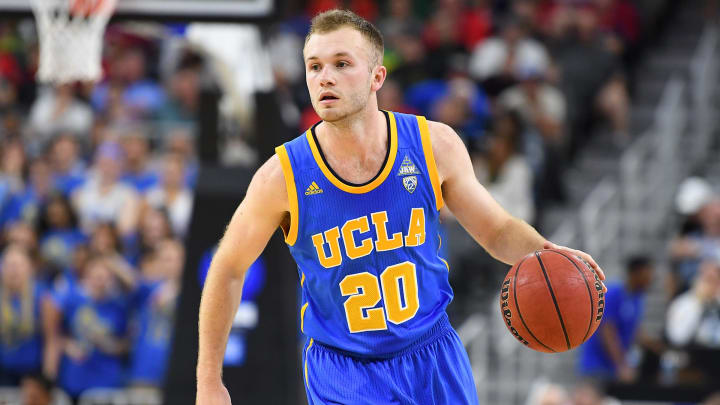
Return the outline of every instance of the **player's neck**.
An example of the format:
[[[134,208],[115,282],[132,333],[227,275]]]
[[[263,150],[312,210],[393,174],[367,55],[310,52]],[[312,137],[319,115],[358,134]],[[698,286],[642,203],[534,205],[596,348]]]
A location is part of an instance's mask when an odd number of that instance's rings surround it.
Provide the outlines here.
[[[376,108],[372,109],[366,108],[355,114],[342,120],[331,122],[323,122],[317,129],[317,136],[323,150],[327,152],[331,151],[336,158],[346,157],[366,157],[370,155],[379,154],[384,156],[387,145],[386,120],[384,114]]]

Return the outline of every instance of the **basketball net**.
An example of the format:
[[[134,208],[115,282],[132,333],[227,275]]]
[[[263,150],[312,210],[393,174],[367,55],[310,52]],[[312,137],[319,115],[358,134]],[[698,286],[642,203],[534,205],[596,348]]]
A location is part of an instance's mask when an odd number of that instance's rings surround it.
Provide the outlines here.
[[[37,81],[59,84],[80,81],[98,81],[102,76],[101,59],[104,29],[115,8],[117,0],[30,0],[35,17],[39,36],[40,54]]]

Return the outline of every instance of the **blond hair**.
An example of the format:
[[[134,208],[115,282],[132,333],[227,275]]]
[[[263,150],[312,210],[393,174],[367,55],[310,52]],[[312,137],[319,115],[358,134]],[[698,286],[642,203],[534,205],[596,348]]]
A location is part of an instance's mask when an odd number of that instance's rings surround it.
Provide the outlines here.
[[[381,33],[373,24],[351,11],[347,10],[333,9],[321,13],[312,18],[310,30],[305,38],[305,46],[313,34],[322,34],[332,32],[345,27],[351,28],[359,32],[372,46],[374,52],[371,53],[373,66],[381,65],[384,52],[384,41]]]

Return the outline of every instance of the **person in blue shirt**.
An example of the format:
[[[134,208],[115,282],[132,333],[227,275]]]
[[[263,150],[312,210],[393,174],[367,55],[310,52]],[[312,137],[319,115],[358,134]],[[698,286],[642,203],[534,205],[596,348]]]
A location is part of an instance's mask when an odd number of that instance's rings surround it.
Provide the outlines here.
[[[133,129],[122,134],[121,142],[125,155],[125,163],[124,172],[121,177],[121,181],[135,188],[138,193],[143,194],[150,189],[159,183],[160,177],[157,171],[152,169],[150,163],[150,147],[147,135],[140,129]]]
[[[67,268],[71,265],[74,250],[79,245],[87,243],[88,238],[78,227],[77,217],[67,198],[61,194],[52,194],[42,208],[38,226],[38,232],[40,236],[40,251],[47,265],[57,271]]]
[[[7,247],[3,252],[0,271],[0,339],[0,384],[6,384],[17,385],[24,374],[37,372],[41,369],[43,340],[41,334],[40,319],[41,302],[43,295],[43,290],[34,278],[34,264],[26,249],[20,245],[15,244]]]
[[[52,170],[52,179],[54,188],[68,198],[79,187],[83,185],[87,178],[86,170],[87,172],[86,164],[80,159],[79,146],[75,137],[72,133],[60,133],[53,141],[50,151],[49,159]]]
[[[38,220],[40,209],[47,199],[53,190],[49,165],[44,159],[39,158],[32,162],[30,169],[30,181],[26,188],[11,196],[8,202],[4,207],[0,215],[0,222],[5,226],[17,221],[22,221],[33,224]]]
[[[133,282],[132,277],[127,274],[128,269],[122,267],[110,257],[99,256],[90,259],[86,265],[80,282],[76,288],[69,290],[66,294],[54,296],[54,309],[59,316],[47,316],[60,321],[53,332],[50,326],[46,336],[53,339],[52,347],[60,349],[46,358],[45,370],[52,376],[57,369],[57,379],[59,386],[67,392],[71,397],[76,398],[86,390],[92,388],[118,388],[124,386],[126,379],[126,371],[122,360],[128,349],[128,318],[130,311],[130,300],[118,281],[122,281],[127,286],[131,286]]]
[[[627,275],[624,282],[614,282],[607,285],[607,292],[605,296],[605,307],[602,321],[597,331],[587,342],[583,344],[578,366],[580,374],[590,377],[597,377],[603,379],[617,379],[624,382],[631,382],[637,378],[636,368],[637,364],[633,364],[629,356],[630,349],[634,344],[638,344],[654,351],[661,351],[660,345],[645,335],[640,326],[644,315],[645,294],[652,281],[654,270],[654,264],[650,259],[644,256],[634,256],[627,261],[626,269]]]
[[[136,311],[135,318],[135,333],[131,355],[130,381],[133,386],[140,387],[159,388],[164,381],[167,362],[172,336],[173,323],[181,282],[180,278],[184,264],[185,255],[183,246],[178,240],[167,239],[157,244],[147,261],[143,273],[143,279],[136,291],[135,298]]]

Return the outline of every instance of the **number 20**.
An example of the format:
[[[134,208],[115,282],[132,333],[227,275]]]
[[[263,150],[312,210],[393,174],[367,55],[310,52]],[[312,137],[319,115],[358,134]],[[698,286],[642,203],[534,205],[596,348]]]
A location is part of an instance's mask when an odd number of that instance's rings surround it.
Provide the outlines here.
[[[381,274],[378,281],[378,277],[368,272],[359,273],[346,276],[339,284],[343,296],[350,296],[344,304],[348,326],[351,333],[388,329],[384,312],[387,314],[387,320],[395,324],[400,324],[414,317],[419,309],[418,289],[415,264],[408,261],[394,265],[388,266]],[[374,308],[384,296],[385,308]],[[401,293],[400,282],[404,288]],[[366,316],[362,311],[366,309]],[[404,300],[405,306],[401,305]]]

